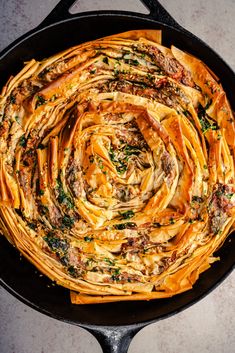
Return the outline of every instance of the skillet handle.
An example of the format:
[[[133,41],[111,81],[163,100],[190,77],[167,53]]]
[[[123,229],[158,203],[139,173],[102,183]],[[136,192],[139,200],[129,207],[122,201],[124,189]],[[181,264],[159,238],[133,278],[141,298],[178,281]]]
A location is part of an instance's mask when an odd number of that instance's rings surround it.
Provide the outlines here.
[[[150,18],[156,20],[165,24],[182,30],[183,29],[165,9],[159,2],[158,0],[140,0],[150,11],[150,15],[141,15],[144,17]],[[70,15],[69,10],[76,0],[60,0],[58,4],[55,7],[49,14],[40,24],[37,28],[42,28],[60,21],[75,17],[77,17],[77,14]]]
[[[150,10],[150,14],[147,16],[153,19],[175,28],[182,29],[182,28],[174,19],[168,12],[159,2],[158,0],[141,0],[142,3]]]
[[[77,0],[60,0],[58,3],[49,14],[40,24],[38,27],[41,28],[53,24],[57,22],[71,18],[76,16],[69,13],[69,10],[71,7],[76,1]]]
[[[138,327],[131,327],[127,326],[123,327],[98,327],[94,328],[88,327],[83,327],[87,330],[97,339],[101,346],[103,353],[127,353],[130,344],[132,339],[139,331],[145,325],[138,325]]]

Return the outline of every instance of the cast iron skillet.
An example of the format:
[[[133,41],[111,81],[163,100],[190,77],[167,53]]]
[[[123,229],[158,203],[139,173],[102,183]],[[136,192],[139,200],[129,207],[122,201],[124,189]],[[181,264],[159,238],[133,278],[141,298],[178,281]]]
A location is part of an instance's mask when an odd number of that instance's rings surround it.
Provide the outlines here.
[[[194,303],[207,294],[227,276],[235,265],[235,237],[229,237],[222,248],[217,252],[222,261],[214,263],[212,268],[202,274],[192,290],[168,299],[136,302],[126,302],[81,306],[70,304],[69,291],[62,287],[56,286],[50,286],[51,282],[46,277],[40,277],[34,267],[24,259],[20,259],[19,254],[4,238],[0,236],[0,284],[21,301],[35,309],[51,317],[85,328],[96,337],[106,353],[126,353],[131,340],[142,327],[176,313]],[[199,39],[178,25],[157,0],[141,0],[151,10],[149,15],[120,11],[110,11],[88,12],[75,15],[71,15],[68,11],[75,0],[61,0],[45,20],[35,29],[26,34],[6,48],[0,55],[0,87],[4,84],[10,75],[17,73],[22,67],[23,62],[33,58],[42,59],[76,44],[108,35],[133,29],[150,28],[163,30],[163,44],[168,46],[172,44],[201,58],[220,78],[229,99],[235,111],[235,102],[233,98],[235,94],[235,75],[225,62],[210,48]]]

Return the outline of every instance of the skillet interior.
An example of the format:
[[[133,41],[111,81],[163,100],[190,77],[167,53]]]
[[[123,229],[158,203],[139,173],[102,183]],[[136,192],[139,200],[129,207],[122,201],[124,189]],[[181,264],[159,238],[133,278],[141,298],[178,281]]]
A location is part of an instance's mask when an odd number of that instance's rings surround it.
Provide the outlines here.
[[[20,260],[19,253],[8,244],[4,237],[0,239],[0,282],[13,294],[21,300],[36,309],[44,313],[67,322],[84,325],[100,325],[109,326],[134,324],[138,322],[150,322],[174,313],[191,304],[207,293],[213,287],[232,269],[235,263],[235,238],[229,237],[218,254],[222,260],[213,264],[212,268],[201,275],[193,290],[172,298],[146,302],[127,302],[87,306],[74,306],[70,304],[68,289],[56,286],[49,286],[51,282],[45,277],[39,277],[39,273],[35,273],[35,268],[24,259]],[[137,15],[112,13],[102,14],[92,13],[88,15],[83,15],[51,26],[45,29],[32,33],[6,50],[0,59],[0,86],[2,86],[9,76],[18,72],[22,67],[22,63],[32,58],[41,59],[76,44],[91,40],[107,35],[133,29],[152,28],[163,30],[163,45],[169,46],[172,44],[199,57],[220,77],[224,88],[235,110],[235,104],[232,98],[235,94],[235,75],[223,61],[210,49],[202,42],[188,32],[180,31],[152,20]]]

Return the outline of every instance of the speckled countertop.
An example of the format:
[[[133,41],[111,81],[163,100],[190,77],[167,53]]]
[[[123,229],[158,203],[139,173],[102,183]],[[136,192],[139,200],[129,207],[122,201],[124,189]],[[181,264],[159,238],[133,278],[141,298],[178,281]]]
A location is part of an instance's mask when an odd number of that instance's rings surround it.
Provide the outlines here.
[[[235,270],[221,285],[205,298],[191,307],[177,315],[151,325],[147,327],[137,334],[130,345],[128,353],[235,353]],[[18,301],[2,288],[0,288],[0,353],[83,353],[87,352],[100,353],[101,349],[94,337],[83,329],[51,319],[37,312]],[[212,47],[224,58],[235,71],[235,0],[196,0],[162,0],[160,1],[178,22],[208,43]],[[22,34],[36,26],[47,15],[57,2],[57,0],[0,0],[0,50]],[[78,4],[74,6],[73,12],[103,9],[124,9],[141,12],[145,10],[142,4],[136,0],[80,0]]]

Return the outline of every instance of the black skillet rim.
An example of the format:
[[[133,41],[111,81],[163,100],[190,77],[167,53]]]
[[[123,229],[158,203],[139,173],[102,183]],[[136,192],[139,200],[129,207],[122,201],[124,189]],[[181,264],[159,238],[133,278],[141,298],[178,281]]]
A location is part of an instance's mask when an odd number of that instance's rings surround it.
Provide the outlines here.
[[[56,314],[51,311],[47,310],[23,297],[0,278],[0,284],[10,293],[25,304],[38,311],[48,316],[59,320],[68,323],[81,326],[85,328],[94,328],[102,326],[103,327],[118,327],[120,326],[137,327],[138,325],[142,327],[146,325],[175,314],[187,308],[202,299],[220,284],[231,272],[235,266],[235,258],[233,263],[229,266],[222,275],[217,278],[211,286],[193,299],[188,301],[177,308],[150,320],[145,320],[127,324],[119,323],[114,325],[110,324],[105,325],[101,324],[93,324],[86,322],[75,321]],[[182,32],[191,39],[195,40],[216,56],[216,59],[226,66],[229,71],[234,75],[232,70],[217,53],[214,52],[208,45],[191,33],[183,29],[170,26],[141,14],[123,11],[100,11],[98,12],[90,11],[65,20],[60,21],[42,28],[39,27],[30,31],[15,41],[2,51],[0,55],[0,60],[4,58],[10,51],[25,40],[32,36],[50,28],[61,24],[62,23],[79,20],[81,18],[93,17],[99,15],[114,16],[112,15],[120,16],[124,16],[144,20],[154,24],[154,26],[159,25],[162,29],[165,27],[169,28],[182,34]],[[98,304],[102,306],[107,304]]]

